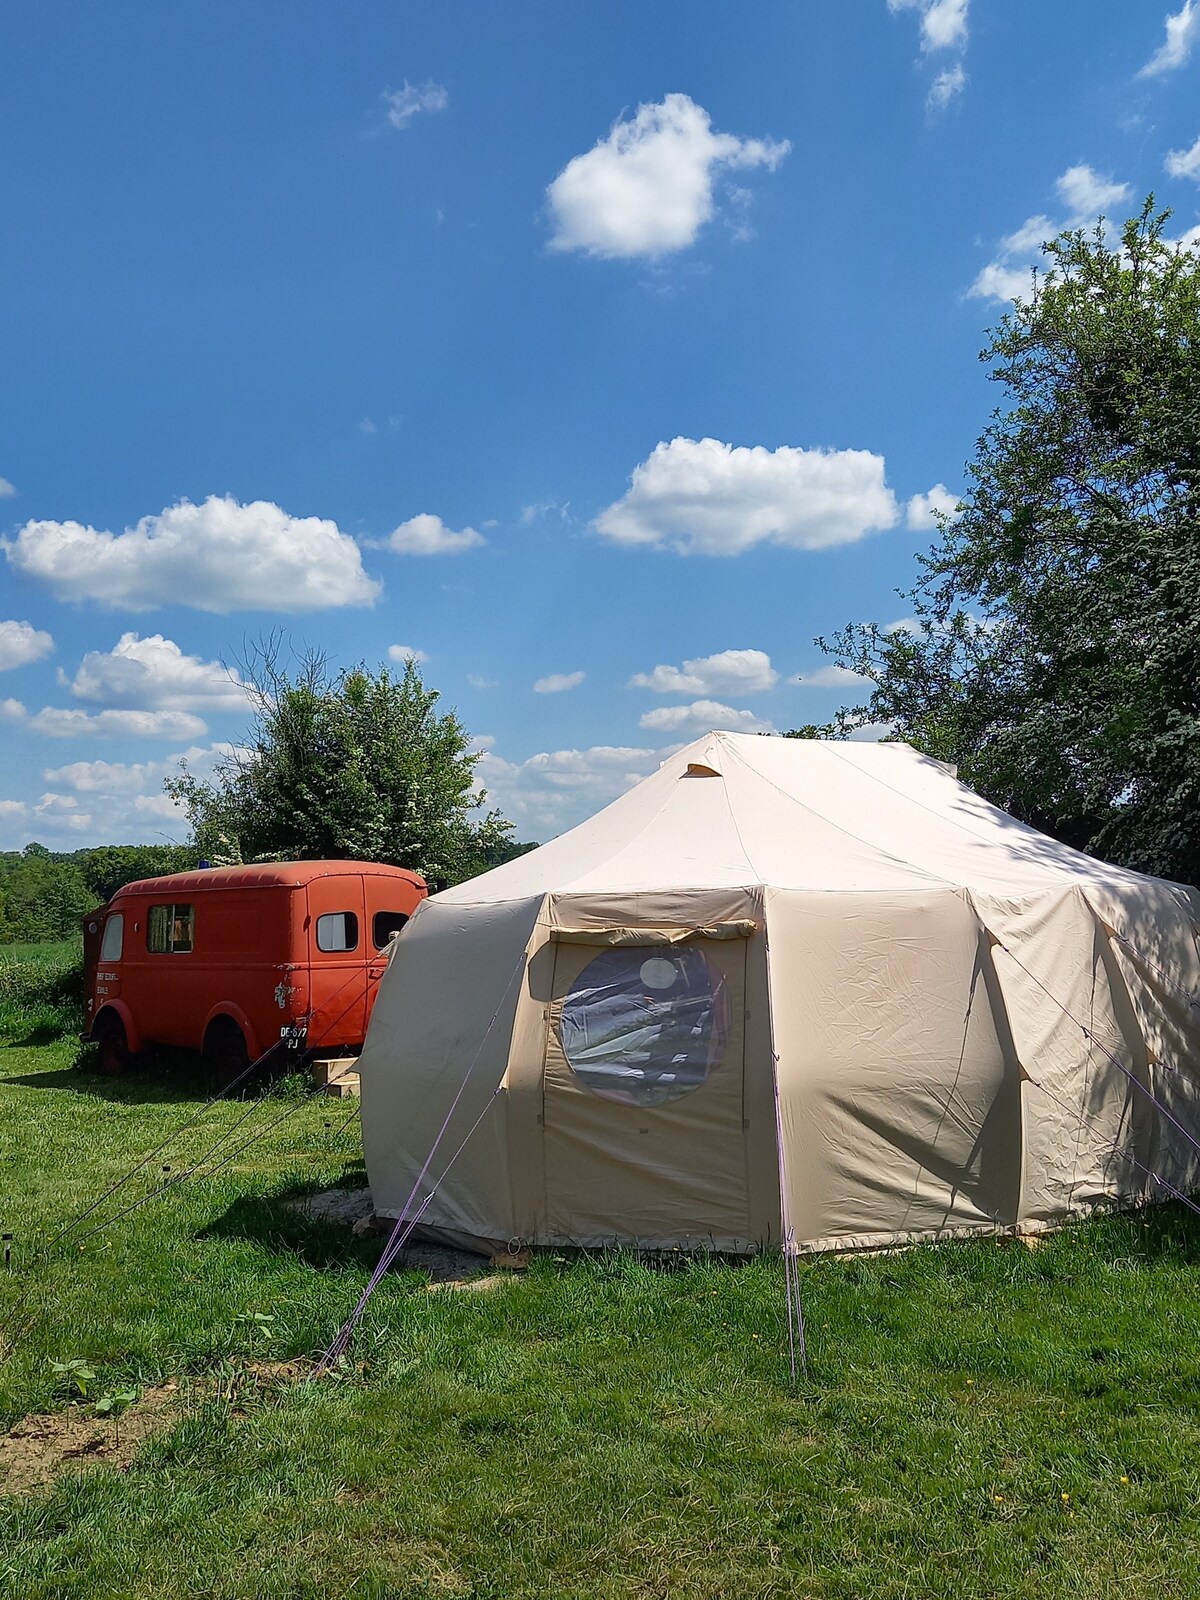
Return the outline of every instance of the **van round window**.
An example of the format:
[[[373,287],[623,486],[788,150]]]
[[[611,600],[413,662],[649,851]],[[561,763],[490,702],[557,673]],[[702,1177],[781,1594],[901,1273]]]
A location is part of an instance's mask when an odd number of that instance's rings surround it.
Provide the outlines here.
[[[109,916],[104,925],[99,958],[101,962],[116,962],[121,959],[123,947],[123,913],[114,913]]]
[[[382,950],[393,936],[403,928],[409,919],[407,914],[394,911],[383,911],[375,913],[373,920],[373,940],[376,950]]]
[[[561,1009],[560,1037],[566,1061],[583,1085],[597,1094],[620,1103],[648,1107],[666,1104],[698,1089],[726,1053],[732,1018],[725,978],[696,947],[663,945],[607,949],[590,962],[571,986]]]
[[[358,916],[353,912],[329,913],[319,916],[316,923],[316,941],[318,950],[326,953],[347,952],[353,951],[358,946]]]

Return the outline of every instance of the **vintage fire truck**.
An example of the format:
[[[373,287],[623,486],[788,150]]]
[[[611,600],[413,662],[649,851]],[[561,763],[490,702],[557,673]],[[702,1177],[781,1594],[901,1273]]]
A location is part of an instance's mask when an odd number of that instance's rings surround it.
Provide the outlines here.
[[[130,883],[84,920],[86,1040],[97,1042],[102,1071],[119,1074],[149,1044],[201,1049],[215,1080],[227,1083],[271,1048],[346,1055],[361,1047],[390,942],[428,892],[421,876],[400,868],[358,861],[299,861],[190,871]]]

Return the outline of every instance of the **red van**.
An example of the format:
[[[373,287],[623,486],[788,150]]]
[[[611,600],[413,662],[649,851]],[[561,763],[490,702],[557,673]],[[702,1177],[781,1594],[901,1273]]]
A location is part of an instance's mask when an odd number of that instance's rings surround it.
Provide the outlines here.
[[[135,882],[120,889],[108,905],[83,920],[87,1040],[98,1043],[102,1071],[122,1072],[132,1056],[150,1043],[201,1049],[217,1080],[227,1082],[271,1047],[345,1054],[361,1048],[388,944],[428,892],[419,875],[396,867],[358,861],[303,861],[189,871]]]

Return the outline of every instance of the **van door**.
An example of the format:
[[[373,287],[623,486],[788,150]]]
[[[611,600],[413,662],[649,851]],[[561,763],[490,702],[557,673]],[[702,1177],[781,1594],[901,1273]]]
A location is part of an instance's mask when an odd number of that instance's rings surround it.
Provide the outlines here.
[[[105,1003],[120,996],[120,981],[124,939],[124,911],[110,911],[102,907],[84,920],[84,990],[88,1030],[94,1017]]]
[[[618,1237],[650,1247],[690,1244],[730,1249],[751,1246],[743,1094],[746,939],[613,946],[557,944],[544,1077],[547,1220],[552,1237],[599,1246]]]
[[[370,930],[366,924],[362,877],[348,874],[315,879],[307,887],[307,956],[311,973],[308,1048],[326,1050],[361,1044],[365,1034],[366,1000]]]

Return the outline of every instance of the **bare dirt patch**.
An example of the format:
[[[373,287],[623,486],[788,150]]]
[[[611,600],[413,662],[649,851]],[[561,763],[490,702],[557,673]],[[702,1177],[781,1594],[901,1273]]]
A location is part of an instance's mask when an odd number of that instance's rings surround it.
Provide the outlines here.
[[[63,1472],[84,1470],[101,1462],[123,1470],[128,1467],[142,1441],[152,1432],[169,1426],[179,1413],[181,1404],[178,1384],[170,1383],[144,1389],[138,1399],[117,1416],[98,1416],[90,1406],[75,1403],[56,1413],[25,1416],[0,1438],[0,1494],[27,1494],[49,1485]]]

